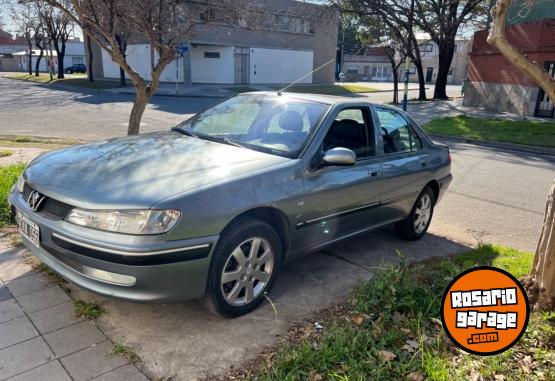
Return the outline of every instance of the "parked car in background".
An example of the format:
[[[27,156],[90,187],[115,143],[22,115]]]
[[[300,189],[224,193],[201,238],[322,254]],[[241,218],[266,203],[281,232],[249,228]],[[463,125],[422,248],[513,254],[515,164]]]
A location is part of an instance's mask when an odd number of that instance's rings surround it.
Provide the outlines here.
[[[226,316],[238,316],[254,309],[271,289],[284,261],[296,255],[320,249],[332,243],[387,224],[393,224],[401,237],[414,241],[424,236],[431,221],[434,209],[450,183],[450,154],[447,146],[434,143],[405,112],[390,106],[365,102],[358,99],[316,95],[261,92],[235,96],[191,118],[170,131],[146,134],[82,145],[44,154],[30,163],[9,196],[24,243],[46,265],[75,284],[103,295],[137,301],[160,302],[204,298],[210,309]]]
[[[86,73],[86,71],[87,69],[85,64],[75,64],[70,66],[65,69],[65,73],[69,74],[76,73]]]

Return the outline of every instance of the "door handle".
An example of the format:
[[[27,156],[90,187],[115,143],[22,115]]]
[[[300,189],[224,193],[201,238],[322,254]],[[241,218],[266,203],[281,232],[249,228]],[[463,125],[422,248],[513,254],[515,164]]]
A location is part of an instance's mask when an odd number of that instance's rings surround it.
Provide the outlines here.
[[[378,175],[378,171],[370,171],[369,173],[370,177],[377,177]]]
[[[422,167],[426,167],[427,165],[428,164],[424,161],[422,161],[420,162],[421,166]]]

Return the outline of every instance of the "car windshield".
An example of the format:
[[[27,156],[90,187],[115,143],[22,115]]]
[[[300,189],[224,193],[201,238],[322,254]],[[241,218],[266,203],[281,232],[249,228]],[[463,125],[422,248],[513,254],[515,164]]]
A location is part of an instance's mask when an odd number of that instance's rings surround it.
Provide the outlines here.
[[[304,146],[309,137],[329,106],[324,104],[289,98],[285,96],[278,96],[256,95],[251,94],[235,96],[201,113],[178,126],[178,130],[197,137],[214,140],[289,157],[296,157]]]

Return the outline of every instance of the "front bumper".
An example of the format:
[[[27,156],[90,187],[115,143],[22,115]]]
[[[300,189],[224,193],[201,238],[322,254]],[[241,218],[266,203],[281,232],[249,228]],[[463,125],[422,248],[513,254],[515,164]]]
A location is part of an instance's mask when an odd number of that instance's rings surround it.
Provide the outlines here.
[[[40,227],[40,247],[36,245],[23,235],[22,240],[26,247],[46,265],[61,276],[80,287],[105,296],[141,302],[165,302],[203,298],[204,296],[212,252],[218,237],[214,236],[167,242],[164,235],[152,236],[136,236],[111,233],[80,227],[61,220],[53,220],[31,210],[19,192],[15,191],[10,194],[8,201],[20,213]]]

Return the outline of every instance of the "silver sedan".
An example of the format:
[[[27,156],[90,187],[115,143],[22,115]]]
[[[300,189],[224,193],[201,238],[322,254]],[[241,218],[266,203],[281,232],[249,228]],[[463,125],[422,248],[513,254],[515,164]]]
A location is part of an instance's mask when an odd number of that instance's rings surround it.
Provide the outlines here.
[[[270,290],[285,260],[383,225],[394,224],[400,236],[410,240],[419,239],[426,233],[436,206],[451,181],[449,149],[434,143],[405,112],[392,107],[369,103],[353,98],[261,92],[244,94],[226,100],[184,122],[170,131],[109,140],[47,153],[34,160],[23,173],[9,197],[25,245],[50,268],[77,285],[103,295],[137,301],[160,302],[203,298],[212,310],[227,316],[238,316],[254,309]]]

